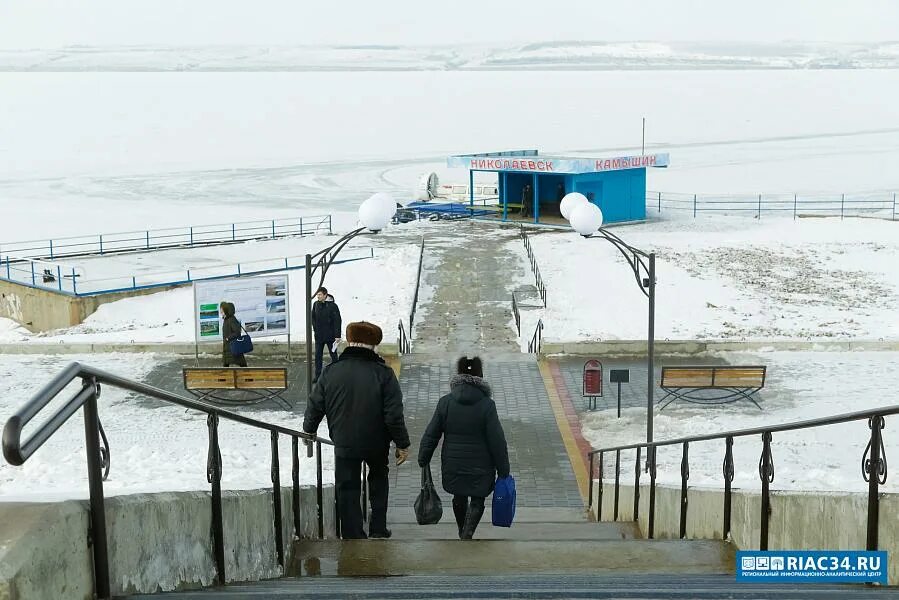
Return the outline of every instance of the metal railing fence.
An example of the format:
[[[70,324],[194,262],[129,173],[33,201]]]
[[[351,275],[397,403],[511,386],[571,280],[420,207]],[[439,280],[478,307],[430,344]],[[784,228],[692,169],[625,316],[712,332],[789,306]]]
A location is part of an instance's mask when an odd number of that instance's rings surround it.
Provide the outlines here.
[[[108,385],[207,414],[208,446],[206,469],[207,481],[211,484],[212,548],[219,586],[226,583],[223,513],[221,486],[222,464],[218,432],[219,421],[223,419],[270,432],[271,442],[271,475],[273,499],[272,521],[278,562],[283,568],[284,562],[279,450],[279,435],[290,436],[292,443],[292,499],[295,536],[302,532],[300,520],[299,440],[307,444],[307,458],[312,458],[312,445],[315,445],[317,518],[318,538],[324,538],[322,466],[322,445],[334,445],[329,440],[299,431],[249,418],[200,401],[185,398],[170,392],[78,363],[71,363],[9,418],[3,429],[2,448],[5,459],[12,465],[22,465],[56,433],[78,410],[83,410],[90,505],[90,544],[92,548],[95,587],[98,598],[110,598],[109,568],[103,483],[111,463],[110,449],[101,425],[98,403],[102,385]],[[23,440],[23,429],[32,421],[71,383],[81,379],[81,388]]]

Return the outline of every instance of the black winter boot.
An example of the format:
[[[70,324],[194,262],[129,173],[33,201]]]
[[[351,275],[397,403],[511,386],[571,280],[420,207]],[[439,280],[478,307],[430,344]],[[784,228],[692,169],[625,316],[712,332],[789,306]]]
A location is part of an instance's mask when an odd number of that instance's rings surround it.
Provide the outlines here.
[[[460,539],[462,539],[463,529],[468,508],[468,501],[467,497],[453,497],[452,505],[454,514],[458,528],[458,535]]]
[[[472,539],[475,531],[481,519],[485,509],[483,505],[476,506],[471,504],[468,509],[463,527],[461,533],[461,539]]]

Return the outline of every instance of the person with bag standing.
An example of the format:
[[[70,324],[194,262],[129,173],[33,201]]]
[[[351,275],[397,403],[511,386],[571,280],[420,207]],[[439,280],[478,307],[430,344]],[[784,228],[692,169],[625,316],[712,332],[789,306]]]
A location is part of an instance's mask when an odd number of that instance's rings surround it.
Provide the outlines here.
[[[481,358],[461,357],[457,364],[457,374],[450,382],[451,392],[440,398],[432,418],[421,441],[418,459],[419,466],[427,469],[442,436],[443,440],[441,465],[443,489],[453,495],[453,509],[460,539],[472,539],[485,509],[485,499],[493,491],[496,478],[508,478],[510,471],[507,444],[488,382],[483,377]]]
[[[221,302],[220,309],[223,319],[222,329],[223,349],[223,367],[230,367],[232,364],[241,367],[248,367],[247,362],[244,354],[232,354],[230,345],[232,341],[241,336],[242,325],[235,315],[236,309],[234,304],[230,302]]]
[[[410,440],[405,423],[401,388],[394,372],[374,350],[382,340],[382,330],[376,325],[363,321],[348,324],[346,331],[347,347],[336,362],[326,366],[312,392],[304,414],[303,431],[314,435],[326,415],[330,436],[335,445],[335,482],[340,530],[342,539],[389,538],[392,532],[386,527],[389,492],[388,461],[390,442],[396,445],[396,466],[402,465],[409,455]],[[361,502],[361,466],[363,461],[369,466],[368,480],[371,515],[368,535],[364,532]]]

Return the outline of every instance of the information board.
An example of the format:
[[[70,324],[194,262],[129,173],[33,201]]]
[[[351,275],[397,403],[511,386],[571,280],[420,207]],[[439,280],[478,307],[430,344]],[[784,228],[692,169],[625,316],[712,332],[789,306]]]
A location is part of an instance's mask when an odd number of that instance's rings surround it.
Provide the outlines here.
[[[194,282],[194,305],[195,337],[198,342],[222,340],[222,320],[219,306],[223,302],[232,302],[235,306],[235,315],[251,337],[267,337],[289,334],[289,283],[287,274],[275,274],[266,276],[244,277]]]

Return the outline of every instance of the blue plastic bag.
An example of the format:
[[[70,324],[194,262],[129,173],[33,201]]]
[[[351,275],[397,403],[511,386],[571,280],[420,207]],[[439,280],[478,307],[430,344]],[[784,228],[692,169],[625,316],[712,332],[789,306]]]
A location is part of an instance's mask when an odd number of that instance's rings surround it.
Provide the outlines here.
[[[511,527],[514,518],[516,505],[516,490],[514,478],[510,475],[504,478],[498,478],[496,482],[493,494],[492,507],[492,525],[502,527]]]

